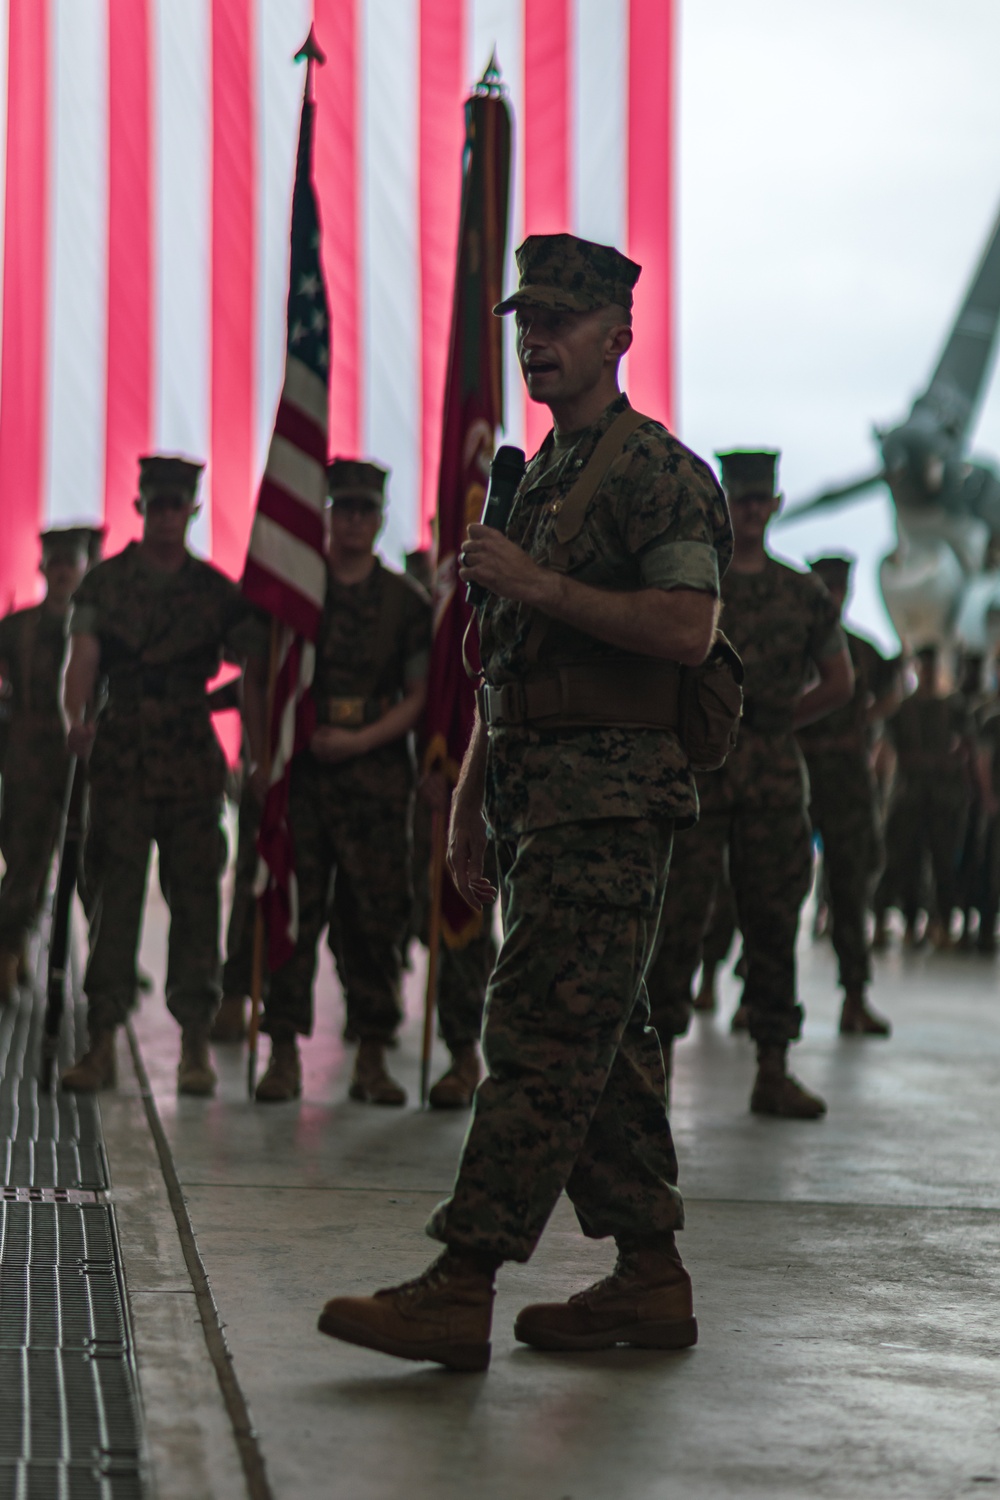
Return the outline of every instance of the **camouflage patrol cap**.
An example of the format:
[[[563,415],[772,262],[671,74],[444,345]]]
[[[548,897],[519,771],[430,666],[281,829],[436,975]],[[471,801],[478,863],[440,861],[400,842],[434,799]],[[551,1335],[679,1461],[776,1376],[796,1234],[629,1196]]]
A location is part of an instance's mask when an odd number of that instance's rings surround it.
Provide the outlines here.
[[[390,471],[375,463],[336,456],[327,466],[327,486],[330,497],[349,494],[374,499],[381,507],[385,500],[385,487]]]
[[[633,302],[632,291],[641,272],[641,266],[630,260],[613,247],[590,242],[567,233],[529,236],[515,252],[519,276],[518,289],[494,307],[494,315],[508,314],[520,307],[534,306],[556,311],[585,312],[616,304],[630,310]]]
[[[59,528],[51,528],[39,533],[43,563],[57,559],[67,559],[74,560],[82,554],[90,561],[94,535],[103,537],[103,528],[94,528],[87,526],[71,526]]]
[[[756,451],[736,451],[715,454],[721,466],[722,484],[730,500],[752,495],[763,495],[774,497],[777,492],[777,466],[781,451],[773,450]]]
[[[820,577],[822,581],[830,587],[837,589],[846,588],[856,559],[850,556],[836,555],[829,555],[810,560],[808,564],[809,568]]]
[[[152,454],[139,457],[139,491],[142,496],[155,490],[177,491],[188,494],[194,499],[204,464],[176,454]]]

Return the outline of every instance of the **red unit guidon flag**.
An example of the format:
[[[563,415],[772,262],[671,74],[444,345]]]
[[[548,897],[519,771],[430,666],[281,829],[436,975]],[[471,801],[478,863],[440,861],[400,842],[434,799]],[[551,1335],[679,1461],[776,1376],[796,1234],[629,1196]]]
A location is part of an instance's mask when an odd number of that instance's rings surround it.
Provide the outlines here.
[[[627,370],[629,393],[640,409],[670,417],[672,369],[672,134],[675,0],[0,0],[0,340],[0,610],[37,597],[37,530],[74,519],[107,522],[109,552],[135,536],[136,456],[147,451],[179,451],[207,461],[192,545],[234,577],[241,569],[284,376],[288,229],[302,80],[291,60],[312,22],[329,62],[316,77],[315,175],[335,332],[331,367],[331,451],[375,458],[392,469],[392,495],[382,549],[390,563],[427,542],[436,499],[450,312],[458,233],[463,101],[496,47],[514,121],[510,246],[530,232],[565,230],[617,245],[645,267],[636,291],[638,337]],[[531,450],[545,415],[526,406],[512,348],[507,344],[504,440]]]

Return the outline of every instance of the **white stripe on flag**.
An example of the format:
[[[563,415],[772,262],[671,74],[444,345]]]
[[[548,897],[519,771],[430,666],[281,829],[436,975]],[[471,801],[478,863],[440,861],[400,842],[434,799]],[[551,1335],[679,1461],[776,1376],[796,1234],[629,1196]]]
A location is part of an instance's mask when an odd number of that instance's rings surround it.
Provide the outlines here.
[[[211,63],[210,11],[206,0],[154,0],[153,62],[155,187],[154,192],[154,447],[164,451],[179,451],[204,462],[209,456],[210,283]],[[191,540],[196,549],[205,553],[209,547],[211,495],[202,480],[202,509],[192,526]]]
[[[325,597],[326,579],[326,564],[314,548],[300,541],[281,525],[258,513],[255,520],[251,543],[250,554],[266,571],[287,584],[298,593],[320,605]]]
[[[328,392],[326,384],[307,365],[291,355],[287,361],[287,368],[283,394],[283,399],[303,412],[325,430],[328,422]]]
[[[362,401],[363,452],[391,469],[386,527],[379,546],[394,564],[416,541],[421,476],[419,465],[421,422],[419,328],[419,263],[418,80],[414,62],[419,55],[417,0],[370,0],[362,9],[362,206],[363,330],[368,352]],[[336,338],[336,308],[332,310]]]
[[[276,434],[272,441],[267,463],[266,476],[305,505],[322,515],[326,495],[326,478],[325,469],[295,444]]]
[[[257,0],[257,125],[259,174],[258,201],[257,428],[257,476],[264,469],[281,387],[286,348],[286,309],[291,201],[295,171],[297,135],[305,75],[305,67],[292,61],[307,34],[311,15],[311,0]],[[323,423],[327,418],[324,396]]]
[[[572,113],[570,136],[572,155],[572,184],[571,207],[575,231],[584,238],[625,248],[627,237],[627,111],[628,15],[627,0],[575,0],[575,25],[573,29],[571,65]]]
[[[502,77],[507,86],[513,118],[511,193],[507,256],[503,281],[505,291],[515,286],[517,277],[513,253],[523,237],[524,142],[522,129],[524,98],[524,25],[523,0],[469,0],[468,82],[470,86],[481,76],[495,46]],[[524,445],[524,411],[525,395],[516,357],[513,317],[505,317],[504,324],[505,443]]]
[[[43,512],[46,523],[57,525],[68,520],[99,520],[103,517],[107,316],[107,17],[105,0],[81,0],[76,5],[53,7],[54,96],[53,101],[52,291],[49,319],[48,400]]]

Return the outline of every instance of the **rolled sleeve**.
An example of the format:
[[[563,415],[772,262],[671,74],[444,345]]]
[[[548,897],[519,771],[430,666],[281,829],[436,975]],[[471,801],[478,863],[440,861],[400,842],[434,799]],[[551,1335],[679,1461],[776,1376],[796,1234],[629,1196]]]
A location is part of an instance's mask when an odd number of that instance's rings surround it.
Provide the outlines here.
[[[709,593],[714,597],[719,597],[720,587],[718,553],[713,544],[692,540],[682,540],[655,545],[642,554],[639,560],[641,578],[644,585],[665,590],[686,589]]]

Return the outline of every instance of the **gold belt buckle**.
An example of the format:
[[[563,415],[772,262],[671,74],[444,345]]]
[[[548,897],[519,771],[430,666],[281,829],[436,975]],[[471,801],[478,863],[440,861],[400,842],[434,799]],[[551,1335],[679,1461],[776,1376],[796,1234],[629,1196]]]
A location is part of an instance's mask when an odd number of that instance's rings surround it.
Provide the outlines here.
[[[363,727],[364,719],[365,699],[358,697],[333,697],[328,700],[329,723],[334,726],[354,728]]]

